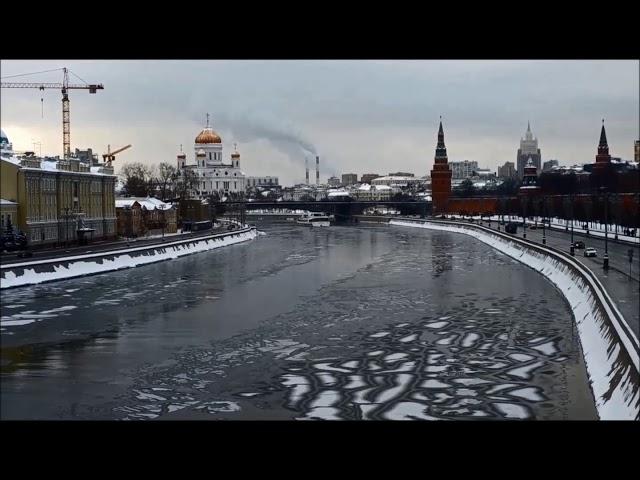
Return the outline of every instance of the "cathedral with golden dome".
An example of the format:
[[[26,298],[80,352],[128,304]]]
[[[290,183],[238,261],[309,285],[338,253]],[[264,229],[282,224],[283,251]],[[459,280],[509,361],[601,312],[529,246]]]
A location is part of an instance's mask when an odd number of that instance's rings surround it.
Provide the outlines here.
[[[177,164],[178,170],[189,169],[193,171],[198,179],[197,184],[192,193],[195,198],[205,198],[215,192],[222,196],[231,192],[245,192],[246,175],[240,168],[240,155],[236,150],[231,154],[229,163],[223,161],[223,154],[222,139],[209,124],[209,113],[207,119],[206,125],[200,133],[196,136],[194,146],[195,164],[186,164],[186,154],[181,152],[177,157]]]

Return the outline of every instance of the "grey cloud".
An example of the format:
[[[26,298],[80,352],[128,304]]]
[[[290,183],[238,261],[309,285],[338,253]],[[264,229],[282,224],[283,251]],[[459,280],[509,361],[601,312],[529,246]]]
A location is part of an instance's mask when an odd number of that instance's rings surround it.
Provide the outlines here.
[[[216,130],[222,133],[227,153],[232,141],[242,142],[243,164],[249,175],[258,161],[261,174],[279,175],[284,183],[300,179],[304,174],[304,156],[320,155],[323,174],[404,169],[423,174],[432,162],[439,114],[443,116],[447,145],[452,160],[469,158],[491,168],[513,159],[529,119],[546,158],[558,158],[562,163],[593,161],[602,116],[606,118],[612,152],[624,158],[633,158],[633,141],[638,138],[638,61],[54,61],[2,61],[2,75],[42,70],[66,65],[88,81],[105,83],[105,90],[94,95],[73,91],[71,100],[72,146],[106,148],[106,143],[133,143],[137,148],[128,153],[150,163],[173,159],[179,144],[184,144],[191,156],[193,139],[203,124],[205,112],[211,112]],[[3,127],[33,128],[32,138],[46,137],[53,154],[60,153],[60,92],[48,91],[45,97],[45,119],[40,119],[39,91],[2,90],[1,115]],[[279,171],[289,158],[290,171]]]

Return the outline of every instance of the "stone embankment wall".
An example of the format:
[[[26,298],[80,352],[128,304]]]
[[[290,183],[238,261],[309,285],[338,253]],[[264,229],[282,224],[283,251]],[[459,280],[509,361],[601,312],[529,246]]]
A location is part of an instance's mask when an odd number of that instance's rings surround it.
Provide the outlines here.
[[[180,257],[254,239],[258,235],[255,227],[248,227],[231,232],[215,234],[194,238],[143,246],[97,253],[63,257],[52,259],[29,261],[0,267],[0,289],[10,288],[47,282],[135,267]]]

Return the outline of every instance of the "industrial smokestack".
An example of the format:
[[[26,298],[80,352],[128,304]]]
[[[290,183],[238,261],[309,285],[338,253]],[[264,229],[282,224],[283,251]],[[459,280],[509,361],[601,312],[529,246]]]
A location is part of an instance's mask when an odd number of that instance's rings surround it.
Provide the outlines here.
[[[316,156],[316,185],[319,185],[319,156]]]
[[[306,184],[309,185],[309,175],[308,160],[309,159],[305,158],[305,162],[306,178]]]

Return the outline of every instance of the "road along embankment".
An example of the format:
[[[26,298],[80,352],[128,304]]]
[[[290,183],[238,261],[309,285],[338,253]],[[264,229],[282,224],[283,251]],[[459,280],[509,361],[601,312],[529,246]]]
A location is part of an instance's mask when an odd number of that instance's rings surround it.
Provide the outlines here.
[[[543,274],[562,292],[572,308],[599,417],[604,420],[640,420],[640,350],[638,340],[600,282],[592,272],[580,262],[569,255],[541,245],[484,227],[460,222],[449,222],[433,220],[395,220],[390,220],[390,225],[413,227],[467,234],[493,247]]]
[[[257,235],[256,227],[247,227],[230,232],[220,233],[181,240],[103,252],[16,263],[0,267],[0,289],[23,286],[101,273],[139,266],[177,258],[183,256],[206,251],[254,239]]]

